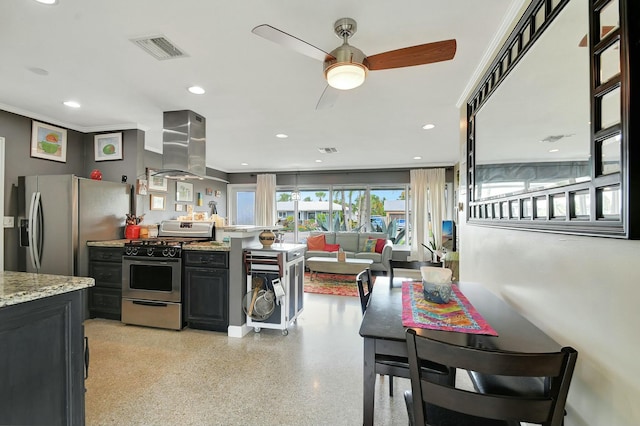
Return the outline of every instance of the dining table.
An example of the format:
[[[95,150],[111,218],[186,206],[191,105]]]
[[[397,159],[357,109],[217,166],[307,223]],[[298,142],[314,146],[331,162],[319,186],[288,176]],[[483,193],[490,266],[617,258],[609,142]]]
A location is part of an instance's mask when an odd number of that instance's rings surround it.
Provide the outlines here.
[[[455,345],[481,349],[510,352],[539,353],[558,352],[563,347],[519,313],[506,302],[497,296],[480,283],[461,282],[455,284],[475,309],[497,333],[497,336],[419,328],[414,328],[418,335]],[[377,276],[371,294],[359,331],[364,340],[363,379],[363,425],[374,425],[374,410],[376,374],[385,372],[377,368],[376,359],[390,356],[407,358],[406,335],[407,328],[402,324],[402,281],[411,281],[411,278],[394,277],[392,286],[387,276]]]

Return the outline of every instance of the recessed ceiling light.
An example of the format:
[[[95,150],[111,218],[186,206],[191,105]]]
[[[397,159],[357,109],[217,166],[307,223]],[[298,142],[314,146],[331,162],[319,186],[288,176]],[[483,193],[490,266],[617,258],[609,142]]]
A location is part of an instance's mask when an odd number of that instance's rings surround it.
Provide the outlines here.
[[[35,0],[36,2],[48,5],[52,5],[57,4],[57,1],[59,0]]]
[[[275,135],[277,138],[284,139],[288,138],[288,135],[283,133],[279,133]]]
[[[196,86],[192,86],[188,88],[188,91],[194,94],[200,95],[205,93],[205,91],[202,87]]]
[[[320,163],[323,161],[319,159],[316,159],[315,161],[316,163]]]
[[[245,162],[241,163],[242,166],[248,166],[248,163],[243,163]]]
[[[423,158],[420,156],[416,156],[412,158],[415,160],[420,160]]]
[[[66,106],[73,108],[80,108],[81,105],[78,102],[74,101],[65,101],[62,103]]]
[[[556,148],[557,149],[550,149],[549,152],[552,153],[557,152],[560,150]]]
[[[436,126],[433,124],[425,124],[422,128],[425,130],[429,130],[434,128]]]

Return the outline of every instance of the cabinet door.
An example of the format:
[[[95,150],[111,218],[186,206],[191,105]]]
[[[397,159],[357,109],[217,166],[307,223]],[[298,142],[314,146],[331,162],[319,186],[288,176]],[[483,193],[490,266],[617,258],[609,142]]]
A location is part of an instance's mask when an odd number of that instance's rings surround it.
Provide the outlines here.
[[[84,425],[84,372],[82,310],[81,290],[72,292],[6,307],[0,309],[0,383],[0,424],[31,424]]]
[[[212,330],[222,331],[226,332],[228,327],[228,313],[229,309],[228,302],[228,270],[206,268],[188,267],[184,267],[185,279],[187,314],[187,320],[190,328],[198,328]]]
[[[91,261],[89,265],[89,276],[95,278],[97,287],[108,287],[121,289],[122,285],[122,265],[121,261],[117,263],[100,262],[96,261]]]

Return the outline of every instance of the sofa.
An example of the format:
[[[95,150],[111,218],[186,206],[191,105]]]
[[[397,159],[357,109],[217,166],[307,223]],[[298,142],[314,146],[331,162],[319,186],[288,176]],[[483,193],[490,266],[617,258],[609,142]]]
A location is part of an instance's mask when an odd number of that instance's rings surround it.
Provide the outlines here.
[[[305,259],[313,257],[337,257],[337,250],[342,249],[345,253],[347,258],[368,259],[372,260],[371,270],[386,272],[390,270],[389,262],[392,256],[393,245],[387,234],[382,232],[332,232],[312,231],[307,239],[307,250],[305,253]],[[322,240],[322,235],[324,238],[324,243]],[[368,241],[373,239],[373,243]]]

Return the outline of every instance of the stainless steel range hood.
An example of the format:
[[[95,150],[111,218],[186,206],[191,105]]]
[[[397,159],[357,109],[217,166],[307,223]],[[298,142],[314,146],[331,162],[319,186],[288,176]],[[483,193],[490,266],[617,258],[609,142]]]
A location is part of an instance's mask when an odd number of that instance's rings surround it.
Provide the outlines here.
[[[202,180],[206,179],[228,182],[219,178],[206,175],[206,118],[190,110],[168,111],[163,113],[163,163],[162,170],[158,171],[153,175],[173,179],[179,179]]]

